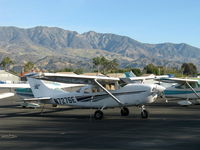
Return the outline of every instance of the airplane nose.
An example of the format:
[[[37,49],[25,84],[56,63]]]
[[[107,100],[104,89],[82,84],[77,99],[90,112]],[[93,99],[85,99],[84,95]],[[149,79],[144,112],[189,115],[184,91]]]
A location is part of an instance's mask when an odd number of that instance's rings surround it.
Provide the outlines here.
[[[153,85],[152,92],[156,92],[157,94],[161,94],[166,88],[162,86],[158,85],[154,84],[156,85]]]
[[[161,93],[162,92],[166,89],[166,88],[160,85],[156,85],[156,87],[154,87],[158,90],[157,91]]]

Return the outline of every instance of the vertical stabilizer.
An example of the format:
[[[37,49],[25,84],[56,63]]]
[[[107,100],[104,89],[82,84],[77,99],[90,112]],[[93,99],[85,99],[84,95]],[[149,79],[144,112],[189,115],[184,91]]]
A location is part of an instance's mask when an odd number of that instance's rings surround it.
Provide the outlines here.
[[[135,77],[137,76],[131,71],[129,72],[125,72],[124,74],[126,78]]]
[[[32,91],[35,98],[46,97],[52,97],[58,95],[60,95],[65,93],[67,93],[61,90],[48,88],[44,83],[43,81],[36,79],[28,77],[27,78],[27,79],[30,85]]]

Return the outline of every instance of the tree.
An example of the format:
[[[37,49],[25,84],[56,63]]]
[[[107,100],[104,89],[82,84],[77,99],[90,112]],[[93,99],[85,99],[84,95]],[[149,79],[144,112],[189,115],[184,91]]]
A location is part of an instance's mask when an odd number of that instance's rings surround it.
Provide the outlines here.
[[[97,67],[97,71],[100,72],[100,68],[102,64],[102,57],[96,57],[94,58],[93,59],[93,64]]]
[[[24,70],[25,72],[29,72],[33,70],[31,69],[33,69],[35,65],[31,62],[27,62],[24,66]]]
[[[63,69],[55,71],[57,72],[71,72],[75,71],[71,68],[65,68]]]
[[[141,76],[142,74],[141,70],[138,68],[132,68],[131,71],[137,76]]]
[[[108,71],[106,70],[109,70],[110,66],[109,68],[109,60],[107,59],[103,56],[101,56],[100,59],[100,69],[101,71],[100,72],[104,74]]]
[[[105,63],[104,66],[106,68],[106,71],[108,71],[108,72],[114,72],[115,70],[117,70],[119,64],[118,64],[117,59],[110,60],[111,61],[108,60],[104,62]],[[106,63],[105,62],[106,62]]]
[[[101,57],[97,57],[93,58],[93,63],[95,67],[96,67],[98,72],[100,72],[104,74],[108,72],[111,72],[117,69],[118,66],[117,59],[109,60],[104,57],[105,56],[99,56]]]
[[[148,65],[144,67],[144,71],[148,74],[154,74],[158,75],[159,74],[159,70],[158,67],[157,67],[152,64],[148,64]]]
[[[13,64],[13,62],[9,57],[5,57],[1,62],[0,64],[5,70],[9,70],[8,69],[11,64]]]
[[[197,67],[192,63],[183,63],[181,67],[182,71],[184,75],[189,75],[193,76],[197,74]]]
[[[78,74],[82,74],[83,73],[83,69],[81,68],[77,68],[79,69],[74,70],[74,73]]]

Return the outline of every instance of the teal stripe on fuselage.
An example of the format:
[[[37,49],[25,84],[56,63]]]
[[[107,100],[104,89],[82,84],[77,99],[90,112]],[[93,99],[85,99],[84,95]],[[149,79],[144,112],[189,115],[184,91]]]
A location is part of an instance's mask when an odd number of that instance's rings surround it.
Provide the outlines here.
[[[16,94],[26,96],[24,95],[33,96],[33,94],[31,88],[17,88],[16,89],[15,88]]]
[[[183,94],[194,94],[194,92],[192,91],[179,91],[169,90],[165,90],[164,93],[164,95],[170,95]],[[195,91],[196,93],[200,93],[200,91]]]

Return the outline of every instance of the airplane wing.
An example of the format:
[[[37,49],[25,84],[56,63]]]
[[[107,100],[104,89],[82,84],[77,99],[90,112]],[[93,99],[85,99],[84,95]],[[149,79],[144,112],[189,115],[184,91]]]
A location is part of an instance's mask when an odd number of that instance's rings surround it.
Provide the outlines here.
[[[30,88],[30,85],[28,84],[0,84],[0,88]]]
[[[83,84],[72,84],[60,83],[56,82],[52,82],[50,83],[45,83],[46,86],[53,89],[59,89],[73,87],[83,86]]]
[[[51,83],[46,83],[46,86],[53,89],[58,88],[66,88],[70,87],[81,86],[81,84],[69,84],[59,83],[53,82]],[[0,89],[5,88],[9,88],[13,89],[18,88],[30,88],[30,86],[27,82],[27,84],[18,84],[12,83],[14,84],[0,84]]]
[[[192,83],[200,83],[200,80],[193,79],[189,79],[177,78],[162,78],[158,79],[159,81],[169,83],[187,83],[185,82]]]
[[[1,93],[0,95],[0,99],[8,98],[9,97],[14,96],[14,93]]]
[[[139,77],[135,77],[137,76],[131,77],[120,78],[123,82],[127,83],[131,83],[136,81],[140,81],[143,82],[145,80],[149,80],[154,79],[157,77],[154,75],[148,75],[150,76],[142,77],[143,76]]]
[[[80,75],[68,74],[52,73],[42,73],[44,74],[37,76],[35,76],[33,77],[38,79],[45,80],[59,82],[66,83],[83,84],[93,84],[95,79],[97,80],[101,80],[105,82],[106,82],[106,81],[110,83],[111,82],[115,82],[121,80],[118,78],[116,78],[104,76],[92,76]]]

